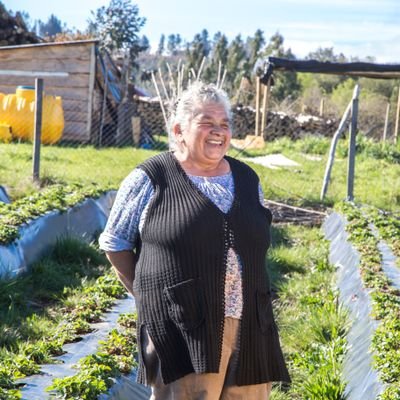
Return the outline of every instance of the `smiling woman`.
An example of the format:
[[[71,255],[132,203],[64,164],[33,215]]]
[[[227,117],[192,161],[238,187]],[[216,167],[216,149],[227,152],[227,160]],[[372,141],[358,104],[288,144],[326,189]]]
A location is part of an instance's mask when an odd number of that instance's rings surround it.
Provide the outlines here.
[[[135,297],[138,315],[139,363],[138,381],[152,387],[152,399],[225,399],[242,398],[258,400],[268,399],[272,381],[290,381],[280,346],[277,328],[273,316],[269,278],[264,265],[266,253],[270,243],[271,212],[264,207],[258,176],[250,167],[226,155],[231,137],[230,123],[231,115],[229,102],[225,93],[216,87],[197,82],[184,91],[170,117],[170,137],[172,141],[172,150],[149,159],[136,168],[124,181],[119,191],[100,243],[125,286]]]

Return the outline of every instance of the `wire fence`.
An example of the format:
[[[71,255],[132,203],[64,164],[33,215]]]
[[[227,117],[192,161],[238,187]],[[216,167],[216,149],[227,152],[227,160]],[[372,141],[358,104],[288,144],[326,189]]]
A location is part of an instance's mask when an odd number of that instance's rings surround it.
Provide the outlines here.
[[[24,175],[40,182],[41,175],[40,160],[55,158],[48,153],[47,148],[90,148],[97,150],[108,148],[131,148],[161,151],[169,149],[168,136],[165,119],[168,107],[168,101],[143,96],[130,88],[124,93],[116,82],[114,73],[108,73],[112,68],[104,65],[104,74],[97,76],[93,85],[85,84],[83,90],[77,86],[84,78],[75,84],[72,75],[58,72],[43,76],[34,76],[22,71],[16,80],[15,74],[3,72],[3,87],[0,79],[0,104],[0,142],[8,143],[14,153],[20,152],[23,159],[30,152],[27,148],[31,142],[33,166],[25,163]],[[267,111],[257,113],[254,108],[235,104],[233,111],[232,129],[234,133],[232,144],[236,149],[232,156],[237,157],[248,148],[264,148],[264,140],[272,140],[285,135],[295,139],[305,135],[319,133],[331,136],[336,128],[335,122],[310,116],[304,119],[292,117],[283,113]],[[57,165],[46,162],[45,176],[49,177],[53,176],[52,169]],[[8,78],[22,84],[17,86],[4,85],[4,80]],[[38,94],[38,82],[42,82],[43,92]],[[260,132],[261,119],[265,125]],[[5,182],[0,178],[0,186]],[[259,126],[255,128],[257,118]],[[155,153],[149,151],[149,156]],[[82,160],[82,170],[85,162]],[[69,81],[71,88],[66,85]],[[35,144],[35,131],[37,139]]]

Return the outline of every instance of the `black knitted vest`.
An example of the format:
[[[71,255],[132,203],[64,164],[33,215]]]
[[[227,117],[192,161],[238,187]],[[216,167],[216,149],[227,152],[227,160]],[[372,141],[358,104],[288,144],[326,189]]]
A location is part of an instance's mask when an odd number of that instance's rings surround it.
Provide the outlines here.
[[[271,213],[260,204],[258,193],[258,177],[248,166],[227,156],[234,179],[235,193],[231,209],[225,214],[194,186],[172,153],[168,152],[153,157],[139,166],[150,178],[155,190],[141,234],[141,244],[136,268],[134,286],[138,315],[138,332],[140,341],[141,326],[145,326],[153,342],[160,361],[162,378],[165,384],[191,373],[218,372],[221,352],[224,316],[224,292],[227,249],[232,246],[242,261],[243,307],[240,334],[240,351],[236,379],[237,385],[254,384],[276,380],[290,381],[281,353],[277,331],[273,318],[268,278],[265,267],[265,257],[270,241],[270,231]],[[138,381],[145,384],[145,372],[140,348]]]

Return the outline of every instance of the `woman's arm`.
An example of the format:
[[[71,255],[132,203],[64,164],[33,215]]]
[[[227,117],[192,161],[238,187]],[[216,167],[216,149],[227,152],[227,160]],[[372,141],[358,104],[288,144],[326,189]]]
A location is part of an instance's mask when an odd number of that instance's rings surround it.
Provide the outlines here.
[[[114,268],[116,272],[119,279],[124,286],[127,290],[129,292],[134,296],[133,289],[133,284],[135,273],[136,257],[134,252],[130,251],[126,251],[110,252],[106,251],[106,255],[108,259]]]

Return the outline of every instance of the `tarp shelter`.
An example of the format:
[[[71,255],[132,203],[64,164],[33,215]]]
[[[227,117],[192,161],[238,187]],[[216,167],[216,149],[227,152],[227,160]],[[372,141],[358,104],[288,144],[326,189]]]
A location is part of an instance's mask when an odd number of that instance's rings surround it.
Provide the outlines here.
[[[263,84],[267,84],[274,71],[285,71],[317,73],[355,76],[356,77],[363,77],[383,79],[400,79],[400,64],[381,64],[361,62],[338,63],[336,62],[325,62],[313,60],[292,60],[274,57],[268,57],[265,63],[265,68],[263,74],[260,79]]]

